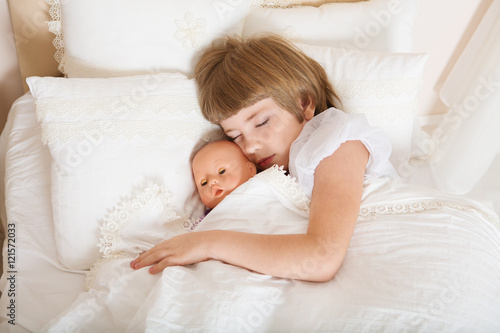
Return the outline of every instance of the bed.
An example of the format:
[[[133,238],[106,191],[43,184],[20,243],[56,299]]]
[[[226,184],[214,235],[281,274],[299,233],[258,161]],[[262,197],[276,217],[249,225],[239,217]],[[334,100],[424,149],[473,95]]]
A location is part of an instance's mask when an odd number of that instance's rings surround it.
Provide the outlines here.
[[[439,332],[499,332],[500,324],[500,172],[496,130],[499,99],[496,75],[489,79],[491,91],[482,87],[478,108],[491,115],[483,124],[471,112],[464,123],[451,113],[432,136],[421,130],[416,113],[427,55],[411,51],[412,25],[419,6],[415,0],[381,0],[333,2],[194,0],[180,2],[153,0],[106,0],[64,1],[50,0],[36,9],[50,20],[47,25],[56,60],[49,69],[36,67],[32,51],[20,56],[29,90],[13,104],[0,139],[2,183],[1,216],[5,233],[3,248],[3,272],[0,282],[0,331],[5,332]],[[266,32],[279,33],[323,65],[347,112],[365,114],[369,122],[384,129],[393,146],[391,160],[401,178],[367,182],[356,228],[345,262],[330,282],[316,283],[275,278],[215,261],[170,268],[154,276],[143,270],[134,271],[127,265],[134,256],[162,240],[178,233],[217,228],[266,233],[303,232],[307,224],[308,196],[278,166],[261,173],[225,199],[207,221],[198,222],[205,209],[196,195],[188,163],[193,151],[206,142],[222,138],[221,130],[201,117],[192,75],[193,66],[203,48],[219,35],[236,34],[246,36]],[[484,149],[470,149],[475,163],[457,163],[455,142],[467,151],[456,131],[471,125],[479,126],[481,134],[467,131],[467,138],[493,142]],[[495,74],[499,64],[482,60],[480,69]],[[322,262],[320,253],[305,266],[296,269],[313,269]],[[455,87],[447,81],[443,95]],[[489,8],[498,11],[498,1]]]

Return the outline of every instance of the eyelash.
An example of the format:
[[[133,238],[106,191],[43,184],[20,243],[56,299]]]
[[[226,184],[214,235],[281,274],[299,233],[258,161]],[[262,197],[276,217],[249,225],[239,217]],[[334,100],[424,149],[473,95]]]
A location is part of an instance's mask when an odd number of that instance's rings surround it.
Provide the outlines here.
[[[256,125],[255,127],[258,128],[266,125],[267,123],[268,125],[269,119],[267,119],[261,123]],[[234,142],[234,141],[238,139],[241,135],[239,135],[235,137],[230,137],[230,140]]]
[[[261,127],[265,125],[269,122],[269,119],[266,119],[265,121],[255,126],[258,127],[256,128]]]

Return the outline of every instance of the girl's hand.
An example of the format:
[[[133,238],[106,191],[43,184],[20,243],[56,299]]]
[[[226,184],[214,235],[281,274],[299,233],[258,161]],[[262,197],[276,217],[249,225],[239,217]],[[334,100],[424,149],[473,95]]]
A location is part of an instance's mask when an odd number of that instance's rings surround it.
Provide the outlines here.
[[[154,265],[148,270],[152,275],[160,272],[168,266],[181,266],[205,261],[209,259],[207,248],[207,234],[210,232],[192,232],[190,233],[182,234],[166,240],[155,246],[142,254],[130,263],[130,266],[135,269],[139,269],[147,266]]]

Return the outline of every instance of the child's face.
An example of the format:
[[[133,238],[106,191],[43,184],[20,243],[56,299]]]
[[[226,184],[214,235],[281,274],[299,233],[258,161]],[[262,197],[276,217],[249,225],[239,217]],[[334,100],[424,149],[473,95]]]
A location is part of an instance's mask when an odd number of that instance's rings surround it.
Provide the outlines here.
[[[198,192],[203,203],[209,208],[213,208],[237,187],[245,182],[256,174],[256,168],[254,164],[247,159],[237,145],[228,141],[217,141],[209,144],[201,149],[195,156],[192,163],[192,169]]]
[[[220,122],[220,124],[226,133],[241,149],[245,153],[246,157],[256,165],[259,170],[264,170],[276,163],[288,170],[289,153],[291,145],[301,132],[306,122],[311,119],[314,114],[314,109],[310,110],[304,110],[304,116],[305,120],[301,123],[292,113],[279,107],[272,98],[266,98],[247,108],[242,109],[236,114]]]

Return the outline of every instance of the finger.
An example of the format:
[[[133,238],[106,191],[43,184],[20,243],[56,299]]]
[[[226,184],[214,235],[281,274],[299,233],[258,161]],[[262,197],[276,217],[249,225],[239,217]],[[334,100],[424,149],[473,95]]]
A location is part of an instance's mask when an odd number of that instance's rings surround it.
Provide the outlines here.
[[[130,262],[130,267],[134,269],[135,269],[136,265],[140,262],[139,255],[138,257]]]
[[[141,257],[139,261],[136,261],[134,267],[135,269],[139,269],[143,267],[150,266],[156,264],[162,260],[170,255],[169,251],[163,250],[159,250],[146,254],[145,252],[145,256]]]
[[[179,265],[173,262],[172,261],[172,257],[170,256],[166,257],[165,258],[149,268],[149,272],[152,274],[156,274],[163,271],[166,268],[170,266],[174,266]]]
[[[131,267],[137,269],[156,263],[157,262],[152,262],[144,264],[143,261],[156,253],[160,251],[165,251],[166,245],[162,243],[157,245],[146,251],[142,253],[135,259],[131,262]],[[161,260],[161,258],[157,260]]]
[[[130,265],[132,268],[136,268],[136,267],[142,260],[148,256],[153,252],[155,251],[155,247],[152,248],[144,252],[139,255],[132,261],[131,261]]]
[[[137,258],[130,262],[130,266],[135,269],[139,269],[140,268],[140,264],[144,258],[144,253],[140,255]]]
[[[148,271],[149,271],[150,274],[156,274],[162,271],[164,269],[157,268],[158,264],[151,266]]]

